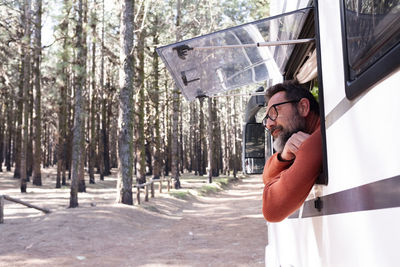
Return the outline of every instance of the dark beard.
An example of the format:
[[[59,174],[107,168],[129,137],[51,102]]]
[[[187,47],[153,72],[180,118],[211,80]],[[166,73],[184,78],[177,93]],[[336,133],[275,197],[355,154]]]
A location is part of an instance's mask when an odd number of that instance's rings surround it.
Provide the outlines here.
[[[278,137],[275,138],[273,143],[275,151],[279,153],[282,153],[286,143],[291,136],[295,133],[301,131],[305,132],[305,127],[306,123],[305,118],[301,117],[297,111],[295,115],[294,115],[292,123],[286,128],[281,127],[283,126],[278,126],[274,128],[271,132],[275,130],[280,130],[281,132]]]
[[[274,139],[273,145],[276,152],[281,153],[282,153],[285,145],[287,141],[291,136],[294,133],[298,131],[292,132],[283,131],[276,139]]]

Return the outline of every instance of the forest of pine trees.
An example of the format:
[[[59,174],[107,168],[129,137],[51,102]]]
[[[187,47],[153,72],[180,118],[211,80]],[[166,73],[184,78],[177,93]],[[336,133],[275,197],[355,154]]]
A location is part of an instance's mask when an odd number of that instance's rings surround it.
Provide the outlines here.
[[[169,0],[164,1],[148,0],[65,0],[61,1],[39,0],[0,0],[0,171],[13,171],[15,179],[20,179],[21,192],[26,192],[30,182],[38,186],[42,185],[41,168],[57,167],[56,188],[71,185],[70,207],[78,207],[78,192],[85,192],[86,182],[96,183],[95,174],[102,180],[111,174],[111,169],[118,168],[117,202],[132,204],[132,185],[143,182],[150,177],[155,178],[168,175],[174,179],[175,188],[180,188],[179,177],[184,172],[192,172],[197,175],[206,175],[210,182],[221,173],[235,175],[241,168],[242,115],[247,99],[243,97],[224,97],[201,99],[190,102],[184,100],[155,51],[156,47],[172,43],[249,21],[268,16],[268,1]]]

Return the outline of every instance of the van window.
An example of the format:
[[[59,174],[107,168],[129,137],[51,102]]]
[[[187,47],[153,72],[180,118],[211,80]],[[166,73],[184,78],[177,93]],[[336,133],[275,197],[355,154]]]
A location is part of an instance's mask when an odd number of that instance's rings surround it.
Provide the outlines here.
[[[398,66],[399,52],[400,30],[400,9],[399,0],[344,0],[342,7],[342,14],[344,21],[343,33],[344,57],[346,73],[346,96],[351,99],[393,71]]]

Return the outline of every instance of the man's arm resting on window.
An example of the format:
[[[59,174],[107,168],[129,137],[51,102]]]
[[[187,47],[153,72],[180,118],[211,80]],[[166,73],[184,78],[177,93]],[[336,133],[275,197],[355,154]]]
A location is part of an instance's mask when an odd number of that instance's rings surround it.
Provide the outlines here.
[[[263,195],[263,214],[266,220],[273,222],[279,222],[286,218],[301,206],[308,195],[312,187],[322,170],[322,140],[320,130],[317,130],[300,146],[293,163],[289,162],[281,162],[276,158],[277,154],[270,158],[264,170],[263,179],[265,185]]]

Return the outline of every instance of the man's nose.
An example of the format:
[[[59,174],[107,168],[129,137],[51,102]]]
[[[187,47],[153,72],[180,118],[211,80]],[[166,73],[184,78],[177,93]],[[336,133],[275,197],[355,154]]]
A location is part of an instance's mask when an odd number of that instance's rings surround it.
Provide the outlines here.
[[[269,118],[267,118],[266,126],[268,130],[269,128],[269,130],[276,125],[276,122],[272,120]]]

